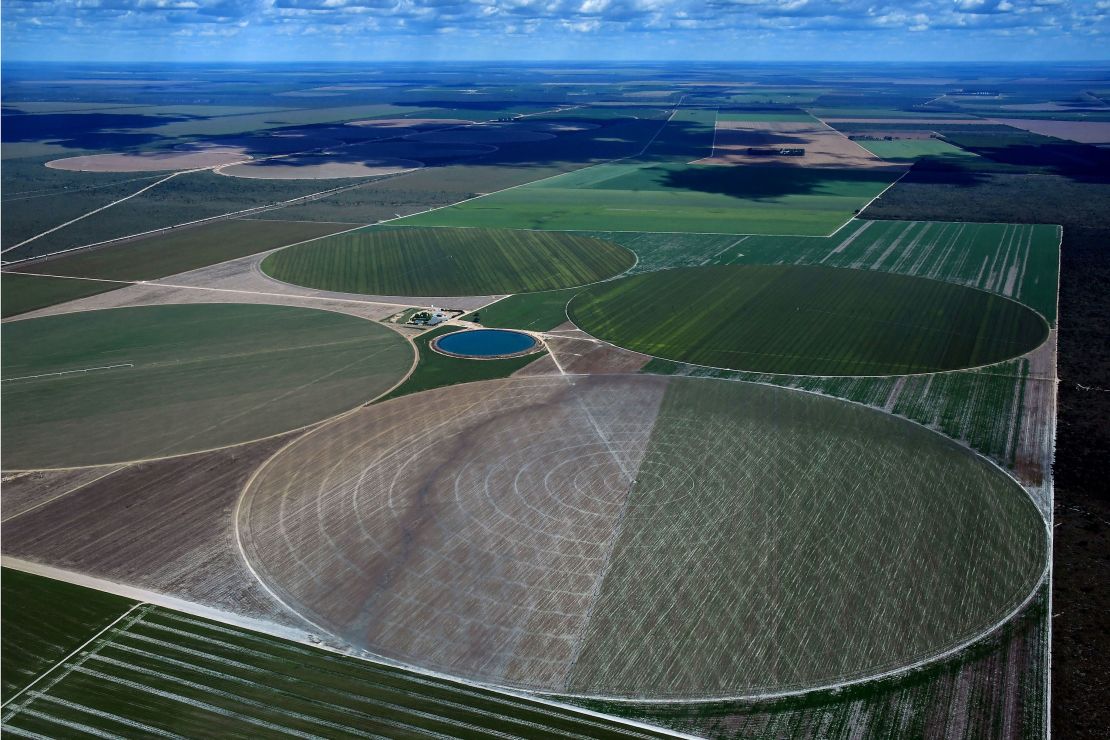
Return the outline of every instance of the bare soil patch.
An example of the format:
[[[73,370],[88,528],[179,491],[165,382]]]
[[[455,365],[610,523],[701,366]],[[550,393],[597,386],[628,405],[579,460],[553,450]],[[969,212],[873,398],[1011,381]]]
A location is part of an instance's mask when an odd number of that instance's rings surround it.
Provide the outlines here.
[[[413,160],[393,158],[370,159],[362,161],[342,161],[326,155],[285,158],[231,165],[217,170],[219,174],[235,177],[278,180],[303,179],[335,179],[377,176],[394,174],[422,167],[423,163]]]
[[[742,121],[719,121],[716,125],[713,155],[693,163],[705,165],[747,165],[876,169],[892,167],[888,164],[843,135],[827,127],[804,122]],[[804,149],[804,156],[754,153],[750,150],[800,149]]]
[[[190,150],[88,155],[55,160],[45,163],[48,168],[70,171],[97,172],[133,172],[181,170],[207,168],[247,161],[251,158],[241,146],[196,148]]]
[[[1006,118],[996,118],[992,122],[1030,131],[1034,133],[1087,144],[1101,144],[1110,143],[1110,122],[1100,121],[1065,121],[1034,119]]]

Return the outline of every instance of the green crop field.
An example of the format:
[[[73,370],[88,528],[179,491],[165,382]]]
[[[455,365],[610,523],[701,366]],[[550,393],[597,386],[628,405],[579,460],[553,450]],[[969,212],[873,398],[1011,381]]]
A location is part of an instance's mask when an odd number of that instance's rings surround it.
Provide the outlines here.
[[[622,522],[567,690],[622,696],[703,696],[749,693],[831,683],[896,668],[966,640],[1004,618],[1036,589],[1047,560],[1047,537],[1043,519],[1019,485],[963,447],[917,425],[865,408],[813,395],[744,383],[685,378],[671,380],[622,516]]]
[[[566,306],[569,300],[581,290],[579,287],[562,290],[513,295],[463,317],[490,327],[522,329],[534,331],[546,331],[554,328],[567,321]]]
[[[441,327],[424,333],[414,340],[419,356],[417,366],[404,382],[380,400],[386,400],[418,392],[455,384],[508,377],[513,373],[543,356],[545,351],[517,357],[488,360],[479,360],[447,356],[431,349],[428,344],[437,337],[457,330],[457,327]]]
[[[178,454],[241,442],[292,429],[334,415],[385,392],[405,374],[412,362],[412,349],[398,334],[373,322],[324,311],[263,305],[215,304],[113,309],[6,323],[3,334],[3,465],[13,469],[86,465]]]
[[[3,733],[15,737],[153,737],[388,737],[393,738],[550,736],[603,738],[662,737],[662,733],[588,715],[571,707],[556,706],[372,663],[149,605],[139,606],[35,686],[2,708]],[[52,580],[4,570],[5,623],[4,648],[5,692],[8,686],[9,649],[60,659],[129,608],[127,600]],[[17,645],[8,630],[35,637],[38,642]],[[9,609],[22,611],[8,623]],[[37,676],[48,664],[33,665]],[[59,653],[58,640],[65,641],[65,653]]]
[[[824,235],[830,233],[894,180],[890,174],[876,171],[710,166],[683,164],[612,163],[589,168],[405,219],[405,225],[494,227],[557,230],[595,230],[649,232],[691,232]]]
[[[2,317],[6,318],[41,308],[113,290],[122,286],[118,284],[83,280],[37,276],[8,272],[4,272],[0,280],[0,298],[2,302]]]
[[[273,253],[263,261],[263,271],[280,280],[317,289],[376,295],[415,296],[445,296],[488,295],[549,290],[592,283],[619,274],[634,265],[634,254],[616,245],[586,236],[489,229],[403,229],[363,229]]]
[[[94,636],[127,611],[135,603],[121,597],[4,568],[0,580],[2,595],[2,669],[3,701],[7,702],[12,696]]]
[[[938,139],[904,139],[895,141],[863,140],[856,140],[858,144],[882,159],[903,162],[914,161],[924,156],[939,157],[955,156],[959,157],[976,156],[975,154]]]
[[[677,267],[731,264],[813,264],[874,270],[931,278],[979,288],[1011,297],[1037,310],[1051,322],[1055,323],[1058,263],[1061,231],[1059,226],[997,223],[961,223],[922,221],[853,221],[829,238],[750,235],[741,237],[714,235],[652,233],[636,234],[595,232],[591,235],[617,242],[636,253],[638,260],[634,273]]]
[[[930,372],[983,365],[1018,356],[1043,343],[1049,327],[1035,312],[1017,303],[989,293],[941,282],[872,271],[859,271],[813,266],[754,265],[679,269],[631,276],[584,290],[569,303],[570,318],[585,331],[616,345],[658,357],[701,365],[751,371],[805,375],[886,375]]]

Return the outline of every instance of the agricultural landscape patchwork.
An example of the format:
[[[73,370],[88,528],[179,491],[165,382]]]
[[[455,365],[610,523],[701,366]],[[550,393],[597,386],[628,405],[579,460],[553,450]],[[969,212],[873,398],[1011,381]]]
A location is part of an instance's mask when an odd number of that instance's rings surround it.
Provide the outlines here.
[[[1056,476],[1085,481],[1067,435],[1057,440],[1057,402],[1084,385],[1057,375],[1082,344],[1067,257],[1110,239],[1110,162],[1099,127],[1110,126],[1110,69],[1016,69],[968,66],[534,65],[250,67],[245,89],[221,65],[120,67],[4,68],[2,381],[3,731],[15,737],[938,737],[1035,738],[1052,732],[1056,639]],[[517,331],[534,341],[522,352],[441,352],[435,339],[476,328]]]

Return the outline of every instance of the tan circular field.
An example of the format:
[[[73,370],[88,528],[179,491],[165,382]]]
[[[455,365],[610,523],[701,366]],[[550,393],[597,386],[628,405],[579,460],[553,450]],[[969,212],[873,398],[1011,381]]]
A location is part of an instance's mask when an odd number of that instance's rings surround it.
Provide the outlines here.
[[[235,177],[254,179],[288,180],[295,179],[337,179],[376,176],[399,173],[413,169],[423,167],[423,163],[414,160],[387,158],[350,162],[336,161],[325,156],[315,157],[306,156],[294,159],[286,158],[230,165],[216,170],[220,174]]]
[[[591,123],[575,121],[571,122],[545,121],[538,121],[525,124],[532,130],[557,134],[562,133],[570,133],[598,129],[601,125]]]
[[[153,171],[164,171],[206,168],[246,161],[252,159],[242,147],[207,147],[180,151],[120,153],[78,156],[46,162],[46,166],[53,169],[90,172],[115,172],[119,173]]]

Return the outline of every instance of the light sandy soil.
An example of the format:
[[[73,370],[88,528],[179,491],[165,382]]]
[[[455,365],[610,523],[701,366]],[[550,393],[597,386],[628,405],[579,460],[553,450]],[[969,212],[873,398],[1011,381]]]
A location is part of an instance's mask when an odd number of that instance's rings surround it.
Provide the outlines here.
[[[2,499],[3,521],[9,521],[60,497],[75,492],[86,487],[92,482],[108,476],[126,466],[110,465],[109,466],[42,471],[4,472],[0,487],[0,495]]]
[[[606,344],[588,335],[568,321],[543,335],[543,339],[549,351],[548,355],[515,372],[513,377],[569,373],[574,374],[620,374],[637,373],[650,361],[650,357]]]
[[[124,173],[129,172],[164,171],[209,168],[245,161],[251,159],[243,147],[209,147],[187,151],[173,151],[138,153],[88,155],[55,160],[45,163],[50,168],[71,171]]]
[[[309,157],[299,157],[294,164],[291,160],[280,159],[232,165],[218,168],[216,173],[228,176],[255,179],[283,180],[294,179],[332,179],[377,176],[400,173],[422,167],[423,163],[413,160],[391,158],[373,159],[359,162],[337,161],[325,155]]]
[[[793,167],[893,169],[890,164],[877,157],[843,135],[826,126],[803,122],[725,121],[718,121],[716,126],[713,156],[699,160],[693,164],[710,165],[755,165]],[[785,148],[805,148],[805,156],[752,155],[746,151],[750,148]],[[895,165],[894,169],[906,169]]]
[[[1098,121],[1061,121],[1034,119],[995,118],[993,122],[1014,127],[1039,134],[1082,143],[1093,144],[1101,144],[1110,143],[1110,122]]]

